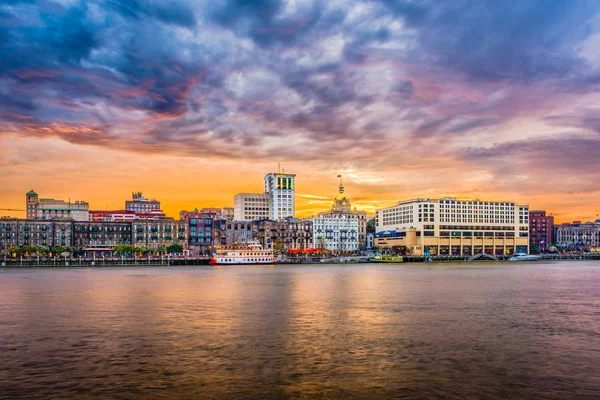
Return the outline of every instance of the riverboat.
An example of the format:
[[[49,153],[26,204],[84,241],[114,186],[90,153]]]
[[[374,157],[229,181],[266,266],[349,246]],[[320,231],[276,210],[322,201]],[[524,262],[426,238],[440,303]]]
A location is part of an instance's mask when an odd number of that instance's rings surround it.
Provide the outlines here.
[[[404,261],[402,256],[380,255],[379,255],[369,258],[369,262],[376,263],[401,263]]]
[[[276,261],[272,250],[266,250],[256,241],[250,241],[245,244],[224,246],[216,248],[215,256],[210,261],[210,265],[227,265],[262,264],[272,264]]]

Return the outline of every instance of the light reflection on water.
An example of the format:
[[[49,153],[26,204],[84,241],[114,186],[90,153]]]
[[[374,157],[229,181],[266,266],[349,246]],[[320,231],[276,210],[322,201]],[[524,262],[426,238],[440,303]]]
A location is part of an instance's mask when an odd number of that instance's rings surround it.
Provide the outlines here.
[[[582,262],[507,264],[288,266],[252,268],[161,268],[0,270],[0,398],[312,398],[600,398],[600,263]]]

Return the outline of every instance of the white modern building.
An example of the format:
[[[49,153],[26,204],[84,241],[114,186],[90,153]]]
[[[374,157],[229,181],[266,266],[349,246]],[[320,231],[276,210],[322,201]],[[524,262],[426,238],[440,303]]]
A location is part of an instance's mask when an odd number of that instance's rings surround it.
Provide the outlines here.
[[[278,220],[295,217],[295,174],[275,173],[268,173],[264,179],[264,183],[265,193],[270,195],[271,199],[269,219]]]
[[[438,255],[492,254],[497,255],[511,254],[517,252],[528,252],[529,214],[529,205],[521,205],[508,201],[491,201],[476,199],[459,199],[451,197],[436,199],[420,199],[401,201],[394,206],[377,210],[376,220],[377,224],[376,247],[404,247],[413,254]]]
[[[270,214],[270,210],[271,198],[269,194],[265,193],[239,193],[234,198],[234,221],[246,221],[269,218]]]
[[[239,221],[245,221],[261,219],[269,219],[277,221],[295,217],[295,174],[275,173],[268,173],[264,179],[264,193],[239,193],[234,198],[234,220]]]
[[[359,219],[357,215],[347,214],[332,214],[327,216],[323,215],[312,218],[313,226],[313,246],[316,248],[324,248],[331,251],[354,251],[359,249]]]

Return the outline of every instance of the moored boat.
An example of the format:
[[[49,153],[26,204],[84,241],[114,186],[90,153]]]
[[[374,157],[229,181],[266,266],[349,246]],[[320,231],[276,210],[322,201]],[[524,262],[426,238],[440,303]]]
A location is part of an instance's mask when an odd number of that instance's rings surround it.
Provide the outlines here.
[[[210,260],[210,265],[237,265],[260,264],[272,264],[276,261],[272,250],[266,250],[256,241],[250,241],[245,244],[217,247],[214,257]]]
[[[508,261],[536,261],[542,258],[538,255],[532,255],[524,253],[516,253],[510,257]]]

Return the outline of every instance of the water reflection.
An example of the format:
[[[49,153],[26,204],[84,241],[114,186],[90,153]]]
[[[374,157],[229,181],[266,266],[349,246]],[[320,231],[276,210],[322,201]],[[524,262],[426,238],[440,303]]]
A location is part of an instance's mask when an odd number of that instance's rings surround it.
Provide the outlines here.
[[[287,266],[236,269],[182,268],[0,270],[0,360],[0,398],[40,397],[133,398],[308,398],[315,397],[340,398],[445,397],[535,398],[598,397],[600,384],[595,372],[600,366],[597,350],[600,346],[600,270],[593,262],[519,265]]]

